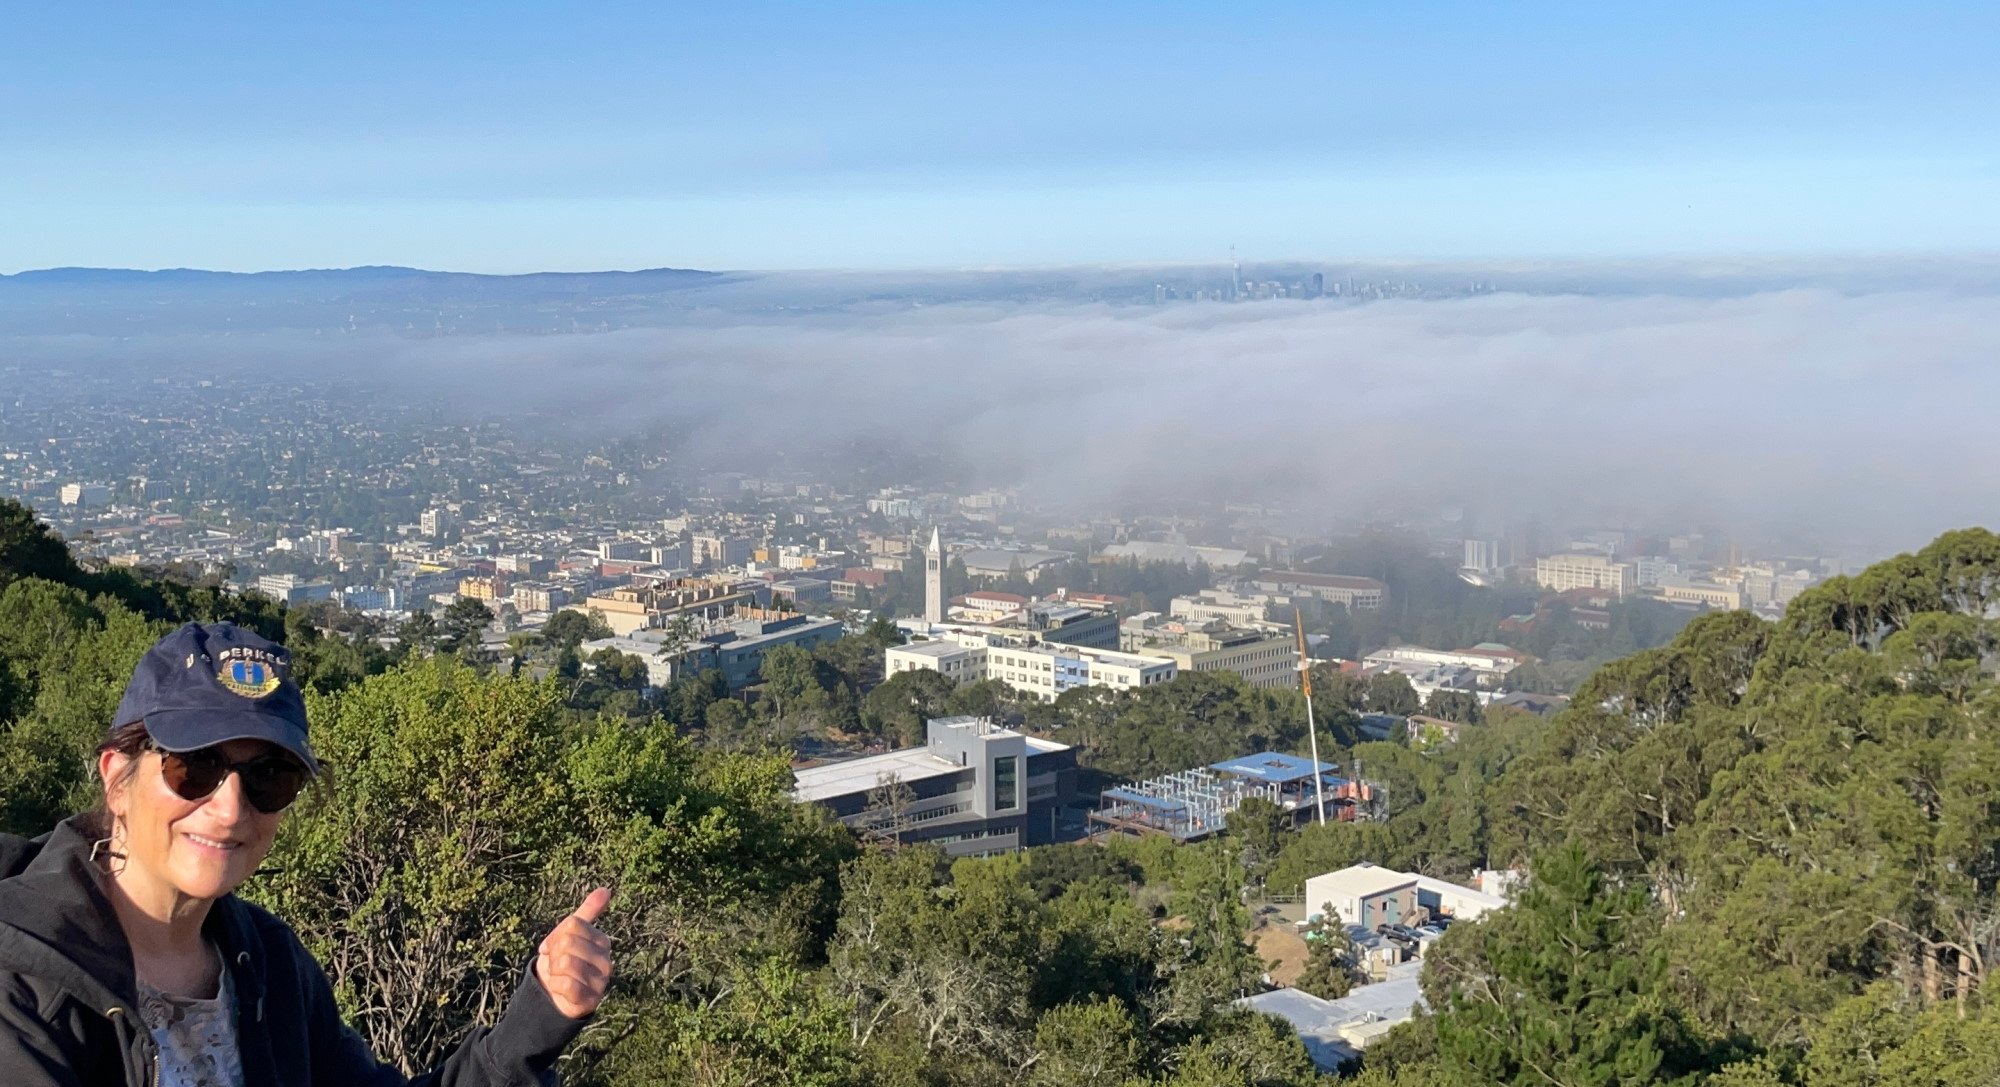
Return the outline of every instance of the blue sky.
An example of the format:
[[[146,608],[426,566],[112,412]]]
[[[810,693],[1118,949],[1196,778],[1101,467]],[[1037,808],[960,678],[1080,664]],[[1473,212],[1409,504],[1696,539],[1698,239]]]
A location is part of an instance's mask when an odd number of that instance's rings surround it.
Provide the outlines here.
[[[663,266],[726,268],[923,267],[1222,260],[1233,243],[1246,260],[1530,258],[1995,251],[2000,242],[2000,4],[1700,3],[1229,3],[959,4],[433,4],[397,6],[35,4],[12,9],[0,54],[0,272],[57,265],[250,269],[388,263],[483,271]]]

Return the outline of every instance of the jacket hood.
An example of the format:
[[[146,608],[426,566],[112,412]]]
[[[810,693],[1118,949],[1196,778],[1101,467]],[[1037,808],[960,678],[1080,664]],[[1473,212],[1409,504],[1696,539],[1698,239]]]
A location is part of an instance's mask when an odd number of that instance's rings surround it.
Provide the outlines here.
[[[102,884],[106,878],[90,858],[92,842],[81,826],[82,816],[61,822],[51,833],[29,841],[12,835],[0,837],[0,971],[36,976],[51,980],[98,1009],[135,1004],[135,974],[128,943]]]

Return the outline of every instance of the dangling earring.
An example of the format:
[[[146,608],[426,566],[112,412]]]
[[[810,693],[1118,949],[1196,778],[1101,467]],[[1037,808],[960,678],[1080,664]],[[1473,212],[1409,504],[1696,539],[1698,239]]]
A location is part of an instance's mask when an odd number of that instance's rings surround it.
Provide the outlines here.
[[[90,857],[93,862],[105,861],[105,870],[109,875],[116,876],[122,873],[126,864],[126,854],[122,851],[126,835],[122,821],[114,821],[111,837],[96,840],[93,844]]]

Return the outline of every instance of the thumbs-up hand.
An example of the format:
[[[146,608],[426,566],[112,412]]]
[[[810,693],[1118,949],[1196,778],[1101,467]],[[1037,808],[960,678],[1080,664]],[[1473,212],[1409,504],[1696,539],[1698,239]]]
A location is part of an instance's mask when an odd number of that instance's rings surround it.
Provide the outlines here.
[[[537,978],[557,1009],[565,1016],[577,1020],[591,1015],[602,1002],[609,987],[613,967],[610,952],[610,939],[597,928],[594,922],[603,914],[612,896],[610,889],[601,886],[590,893],[576,911],[569,915],[540,943],[534,969]]]

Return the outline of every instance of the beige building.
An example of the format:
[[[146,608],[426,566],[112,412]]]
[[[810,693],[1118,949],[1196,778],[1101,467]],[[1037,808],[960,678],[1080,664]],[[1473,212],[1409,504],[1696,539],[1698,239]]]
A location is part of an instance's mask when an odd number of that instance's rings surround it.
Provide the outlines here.
[[[1128,619],[1121,629],[1120,648],[1127,652],[1161,656],[1174,660],[1179,672],[1235,672],[1253,687],[1264,688],[1294,687],[1298,685],[1297,652],[1294,638],[1261,630],[1230,627],[1218,622],[1194,624],[1179,620],[1158,620],[1154,612]]]
[[[756,602],[753,592],[722,582],[690,579],[660,585],[628,586],[593,595],[572,608],[599,613],[615,636],[625,637],[636,631],[661,627],[675,614],[690,614],[707,620],[723,617],[738,607]]]
[[[467,577],[460,580],[458,588],[459,598],[488,602],[504,598],[507,594],[505,579],[493,577]]]
[[[1657,589],[1660,599],[1669,603],[1701,605],[1720,610],[1733,610],[1743,608],[1746,603],[1745,592],[1739,586],[1710,582],[1684,582],[1675,584],[1662,584]]]
[[[1559,593],[1582,588],[1613,592],[1622,597],[1637,588],[1636,571],[1632,564],[1619,562],[1608,556],[1583,553],[1567,553],[1544,557],[1536,560],[1536,581],[1539,586]]]

